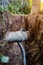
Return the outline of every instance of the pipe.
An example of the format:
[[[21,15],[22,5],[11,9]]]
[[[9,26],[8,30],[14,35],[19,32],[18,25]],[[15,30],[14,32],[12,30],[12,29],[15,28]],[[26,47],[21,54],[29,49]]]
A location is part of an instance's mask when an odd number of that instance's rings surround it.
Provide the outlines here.
[[[23,55],[23,59],[24,65],[26,65],[26,55],[24,47],[22,46],[22,42],[18,42],[18,44],[22,51]]]
[[[28,39],[28,35],[27,32],[19,31],[15,31],[17,32],[10,32],[5,35],[5,39],[3,40],[6,40],[8,42],[19,42],[17,41],[21,42],[24,41]]]
[[[20,31],[16,31],[18,32],[10,32],[5,36],[5,40],[8,42],[18,42],[18,44],[22,51],[23,55],[23,57],[24,65],[26,65],[26,55],[24,47],[22,45],[22,41],[24,41],[28,39],[28,35],[26,30],[26,32]]]

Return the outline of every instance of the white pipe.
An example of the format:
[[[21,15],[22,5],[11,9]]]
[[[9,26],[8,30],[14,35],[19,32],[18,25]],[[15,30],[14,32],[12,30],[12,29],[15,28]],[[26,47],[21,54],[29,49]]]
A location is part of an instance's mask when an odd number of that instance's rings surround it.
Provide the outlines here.
[[[19,41],[23,41],[28,39],[28,35],[27,32],[19,31],[15,31],[17,32],[8,32],[5,36],[5,40],[8,42]]]

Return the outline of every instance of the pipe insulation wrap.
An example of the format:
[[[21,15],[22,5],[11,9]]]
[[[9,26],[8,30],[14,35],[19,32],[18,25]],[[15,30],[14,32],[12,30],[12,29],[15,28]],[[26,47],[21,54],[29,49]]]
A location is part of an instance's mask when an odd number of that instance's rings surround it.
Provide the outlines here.
[[[14,32],[10,32],[6,33],[5,38],[6,41],[8,42],[19,41],[23,41],[27,40],[28,36],[26,32],[21,31],[18,31]]]

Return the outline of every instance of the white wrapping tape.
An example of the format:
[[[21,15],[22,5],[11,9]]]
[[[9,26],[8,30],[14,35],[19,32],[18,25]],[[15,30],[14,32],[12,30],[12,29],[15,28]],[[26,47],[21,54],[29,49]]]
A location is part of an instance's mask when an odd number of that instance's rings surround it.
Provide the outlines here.
[[[27,40],[28,36],[26,32],[20,31],[16,31],[18,32],[10,32],[6,34],[5,39],[7,41],[22,41]]]

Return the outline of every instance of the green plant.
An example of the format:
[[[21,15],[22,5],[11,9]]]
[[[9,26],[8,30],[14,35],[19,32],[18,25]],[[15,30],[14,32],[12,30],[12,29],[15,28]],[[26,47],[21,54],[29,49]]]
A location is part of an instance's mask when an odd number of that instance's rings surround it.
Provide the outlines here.
[[[21,0],[13,0],[13,1],[9,3],[11,4],[5,7],[0,7],[0,12],[9,11],[14,14],[27,14],[31,12],[31,9],[30,0],[23,0],[23,5]]]
[[[27,14],[31,12],[31,9],[30,0],[25,1],[27,0],[23,0],[23,4],[20,3],[22,3],[21,0],[16,0],[18,1],[12,2],[10,5],[12,6],[8,6],[9,11],[15,14]]]

